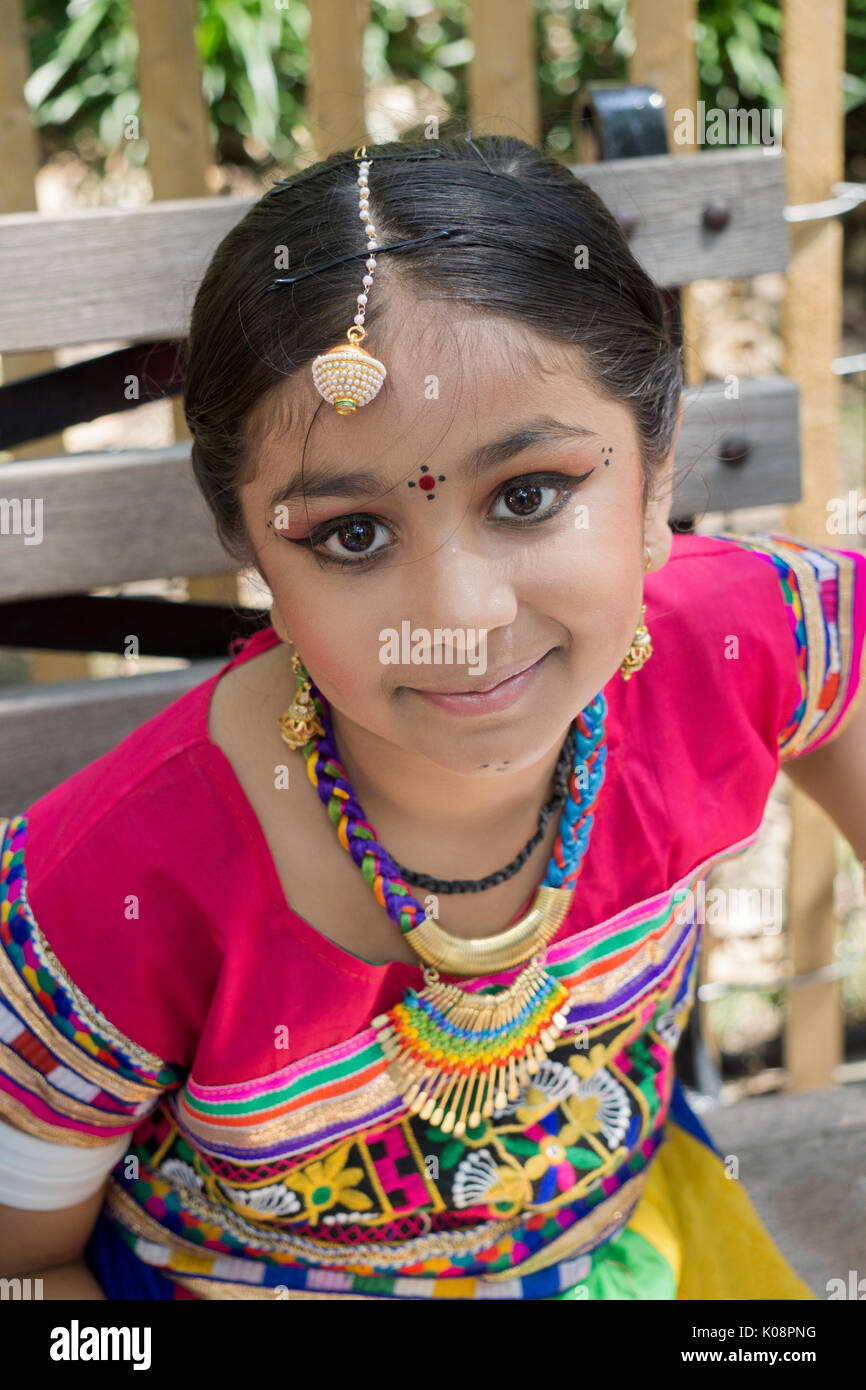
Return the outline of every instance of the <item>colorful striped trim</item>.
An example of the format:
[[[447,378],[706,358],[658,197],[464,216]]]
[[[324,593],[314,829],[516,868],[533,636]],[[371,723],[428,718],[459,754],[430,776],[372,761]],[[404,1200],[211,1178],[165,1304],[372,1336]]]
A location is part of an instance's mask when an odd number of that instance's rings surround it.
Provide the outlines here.
[[[855,671],[854,585],[856,560],[842,551],[811,546],[777,533],[759,533],[748,537],[725,531],[712,534],[712,538],[730,541],[764,558],[776,570],[795,646],[800,693],[796,708],[778,736],[779,756],[782,761],[798,756],[819,747],[832,733],[846,703],[853,682],[860,673]]]
[[[299,1155],[406,1114],[407,1109],[393,1083],[372,1026],[345,1041],[293,1063],[271,1075],[228,1086],[203,1086],[190,1074],[181,1090],[172,1098],[172,1110],[185,1136],[204,1153],[251,1162]],[[618,1015],[647,995],[678,959],[694,946],[695,933],[691,899],[700,881],[720,862],[746,853],[758,831],[708,858],[668,889],[548,949],[547,968],[569,988],[565,1039],[578,1027],[600,1023]],[[514,978],[514,970],[497,976],[466,981],[463,987],[473,990]]]
[[[179,1092],[138,1129],[133,1146],[139,1164],[135,1179],[116,1171],[109,1182],[107,1211],[135,1255],[202,1298],[253,1298],[287,1296],[513,1298],[555,1296],[576,1283],[574,1271],[620,1232],[630,1217],[665,1129],[673,1077],[673,1052],[693,999],[699,933],[693,893],[714,864],[746,851],[755,833],[711,857],[672,888],[551,949],[552,967],[569,983],[573,1030],[587,1028],[586,1040],[565,1037],[551,1055],[545,1089],[499,1113],[486,1132],[470,1137],[462,1157],[448,1158],[448,1141],[405,1113],[369,1117],[363,1035],[250,1084],[204,1089],[188,1077],[186,1091],[222,1099],[234,1123],[207,1146],[181,1125]],[[489,1166],[492,1157],[533,1187],[518,1203],[500,1188],[489,1199],[453,1188],[454,1163],[472,1172],[473,1154]],[[274,1132],[261,1125],[261,1107],[275,1081],[301,1090],[302,1107],[280,1118],[289,1127],[273,1152]],[[326,1135],[312,1156],[310,1136],[296,1144],[298,1117],[303,1118],[303,1086],[312,1082],[328,1095],[319,1097]],[[345,1140],[333,1131],[334,1110],[353,1111]],[[434,1183],[424,1181],[425,1160],[434,1151],[441,1168]],[[314,1215],[321,1183],[337,1195]],[[581,1078],[578,1089],[561,1084],[569,1071]],[[384,1066],[373,1084],[389,1085]]]
[[[557,1211],[525,1213],[519,1228],[503,1232],[493,1245],[486,1247],[480,1260],[478,1247],[465,1257],[473,1272],[460,1268],[455,1255],[423,1259],[421,1247],[433,1238],[414,1242],[418,1273],[391,1273],[356,1258],[344,1268],[305,1265],[292,1256],[269,1251],[265,1259],[210,1250],[191,1238],[195,1230],[191,1226],[186,1236],[170,1232],[135,1201],[116,1177],[109,1179],[106,1211],[136,1255],[203,1298],[276,1297],[279,1290],[341,1293],[378,1297],[497,1299],[546,1297],[572,1286],[592,1267],[592,1252],[599,1249],[627,1224],[643,1194],[651,1162],[665,1138],[662,1122],[619,1168],[616,1178],[597,1194],[597,1209],[576,1218],[575,1209],[562,1206]],[[529,1243],[534,1255],[513,1269],[507,1268],[512,1251],[521,1239]]]
[[[27,894],[25,856],[27,817],[0,819],[0,1111],[37,1137],[59,1138],[82,1147],[94,1147],[134,1130],[141,1117],[153,1109],[163,1091],[181,1085],[184,1073],[133,1042],[113,1026],[72,981],[52,951],[31,910]]]

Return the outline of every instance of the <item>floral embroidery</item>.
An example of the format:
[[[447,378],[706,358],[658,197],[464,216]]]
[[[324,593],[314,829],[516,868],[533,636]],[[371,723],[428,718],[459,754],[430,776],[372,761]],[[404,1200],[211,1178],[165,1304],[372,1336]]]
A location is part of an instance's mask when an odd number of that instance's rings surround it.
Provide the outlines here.
[[[251,1215],[284,1217],[301,1212],[301,1204],[297,1195],[283,1184],[273,1184],[245,1192],[234,1189],[224,1183],[219,1184],[229,1203],[246,1209]]]
[[[517,1169],[503,1164],[497,1164],[489,1149],[485,1148],[471,1154],[458,1165],[453,1182],[453,1200],[458,1209],[484,1205],[503,1216],[518,1211],[531,1194],[531,1184],[525,1180]]]
[[[310,1225],[316,1225],[322,1213],[339,1204],[352,1211],[369,1211],[373,1204],[371,1198],[356,1188],[355,1184],[364,1177],[364,1169],[346,1167],[352,1144],[344,1144],[323,1160],[303,1166],[300,1171],[289,1175],[286,1180],[287,1184],[302,1194],[305,1206],[305,1214]]]

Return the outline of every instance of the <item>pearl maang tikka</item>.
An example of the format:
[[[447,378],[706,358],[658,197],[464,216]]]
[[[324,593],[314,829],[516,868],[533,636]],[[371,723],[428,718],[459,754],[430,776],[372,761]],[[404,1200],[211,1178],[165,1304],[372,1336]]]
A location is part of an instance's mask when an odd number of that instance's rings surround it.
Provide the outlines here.
[[[364,324],[366,306],[376,264],[376,230],[369,212],[368,172],[371,162],[363,157],[358,168],[359,218],[365,223],[370,255],[365,263],[367,272],[362,279],[363,289],[357,296],[357,309],[353,325],[347,330],[348,346],[342,343],[315,358],[312,365],[313,380],[318,391],[341,414],[348,414],[373,400],[378,393],[387,375],[384,365],[358,345],[366,335]],[[355,153],[355,159],[366,154],[366,146],[361,146]]]

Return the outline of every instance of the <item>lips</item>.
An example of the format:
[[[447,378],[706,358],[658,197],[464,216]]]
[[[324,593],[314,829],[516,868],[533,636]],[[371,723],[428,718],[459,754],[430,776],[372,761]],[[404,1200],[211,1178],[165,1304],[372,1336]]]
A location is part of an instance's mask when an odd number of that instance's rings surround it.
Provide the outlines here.
[[[540,656],[505,668],[493,678],[488,680],[485,684],[474,682],[463,687],[443,689],[424,688],[420,693],[436,695],[453,695],[457,696],[488,693],[506,681],[536,665],[547,652]]]

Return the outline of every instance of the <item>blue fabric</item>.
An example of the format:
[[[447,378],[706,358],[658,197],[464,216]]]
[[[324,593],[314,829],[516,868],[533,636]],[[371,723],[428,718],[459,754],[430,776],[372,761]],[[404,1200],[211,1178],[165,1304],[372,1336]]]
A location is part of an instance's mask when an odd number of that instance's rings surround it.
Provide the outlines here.
[[[155,1268],[147,1265],[136,1256],[107,1215],[103,1207],[84,1251],[85,1262],[108,1300],[175,1300],[175,1285]]]
[[[708,1147],[721,1158],[725,1157],[721,1153],[689,1104],[679,1078],[675,1074],[671,1101],[669,1109],[669,1118]]]

